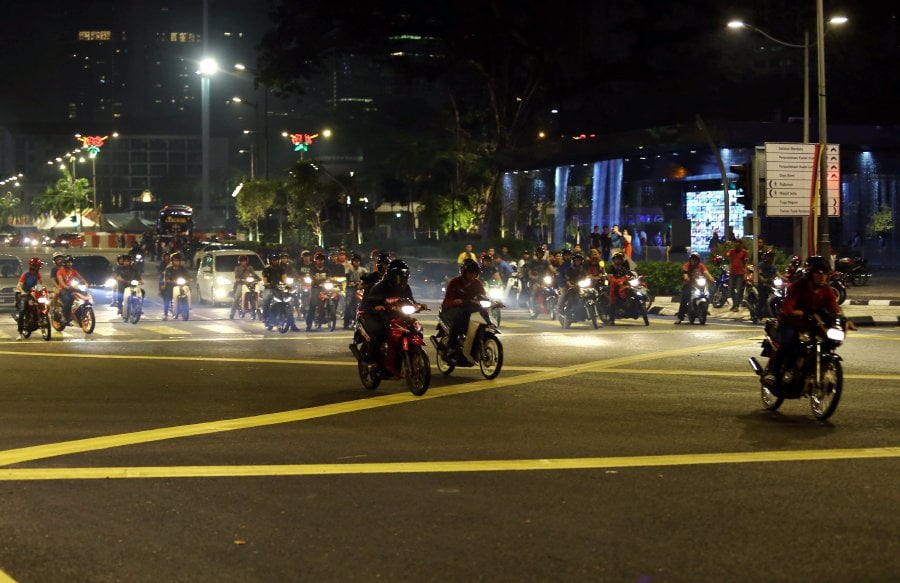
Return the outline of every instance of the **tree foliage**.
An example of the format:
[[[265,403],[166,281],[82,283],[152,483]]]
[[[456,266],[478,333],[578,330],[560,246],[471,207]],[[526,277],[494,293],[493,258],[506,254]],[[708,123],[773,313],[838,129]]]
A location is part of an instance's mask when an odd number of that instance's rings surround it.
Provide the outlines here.
[[[34,203],[37,214],[48,214],[59,220],[73,213],[78,212],[90,207],[93,190],[89,185],[89,181],[85,178],[72,179],[72,175],[67,168],[63,167],[61,171],[63,175],[53,186],[48,187],[44,194],[37,196]]]
[[[265,217],[267,212],[273,205],[280,186],[278,182],[261,180],[245,182],[236,198],[236,209],[239,222],[245,227],[255,232],[256,239],[259,240],[259,221]]]
[[[0,197],[0,224],[6,224],[9,219],[17,210],[21,202],[21,199],[14,195],[11,191],[8,191]]]
[[[285,183],[288,221],[291,225],[308,228],[317,246],[324,246],[324,227],[327,220],[326,210],[329,204],[337,201],[342,191],[341,186],[332,181],[322,181],[318,167],[311,161],[297,161],[289,172],[289,177]]]

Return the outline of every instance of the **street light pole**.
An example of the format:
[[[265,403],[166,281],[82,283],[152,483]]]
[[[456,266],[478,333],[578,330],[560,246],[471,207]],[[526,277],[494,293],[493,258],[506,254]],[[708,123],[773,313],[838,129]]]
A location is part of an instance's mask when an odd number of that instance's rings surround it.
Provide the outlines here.
[[[831,259],[827,178],[827,159],[825,151],[827,147],[826,94],[824,33],[825,29],[824,23],[823,0],[817,0],[816,6],[817,12],[817,46],[819,109],[818,122],[819,156],[820,213],[818,227],[819,228],[817,254],[826,258],[830,264]]]

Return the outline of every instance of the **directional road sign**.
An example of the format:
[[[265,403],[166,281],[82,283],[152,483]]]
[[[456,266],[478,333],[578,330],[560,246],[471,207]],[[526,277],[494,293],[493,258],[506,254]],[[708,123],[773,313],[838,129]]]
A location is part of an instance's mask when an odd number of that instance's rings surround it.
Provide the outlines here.
[[[810,212],[810,203],[815,184],[815,156],[816,144],[794,143],[765,143],[766,159],[766,203],[768,216],[808,216]],[[830,216],[840,216],[840,149],[838,144],[827,144],[826,151],[827,186]]]

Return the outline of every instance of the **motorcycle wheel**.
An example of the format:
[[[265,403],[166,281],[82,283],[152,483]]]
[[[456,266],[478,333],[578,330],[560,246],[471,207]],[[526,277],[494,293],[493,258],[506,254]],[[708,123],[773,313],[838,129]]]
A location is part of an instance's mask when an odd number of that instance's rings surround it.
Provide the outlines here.
[[[527,303],[528,314],[531,319],[535,319],[539,316],[539,311],[537,310],[533,300],[529,299]]]
[[[364,361],[360,360],[358,363],[358,372],[362,383],[365,388],[369,390],[375,390],[379,385],[381,381],[380,377],[377,374],[370,371],[367,365]]]
[[[846,301],[847,293],[845,288],[836,286],[832,286],[832,288],[835,292],[836,296],[837,296],[838,304],[842,304]]]
[[[712,302],[714,308],[720,308],[724,306],[727,302],[728,298],[728,294],[726,290],[722,288],[717,288],[713,295]]]
[[[249,308],[248,310],[250,314],[251,320],[256,320],[257,316],[257,302],[255,296],[251,296],[249,300]]]
[[[701,325],[705,325],[707,320],[708,312],[708,305],[705,303],[703,303],[700,309],[699,322]]]
[[[422,347],[414,345],[410,347],[409,351],[405,354],[406,366],[406,380],[408,388],[414,395],[419,396],[424,395],[430,384],[431,371],[429,358]]]
[[[85,334],[89,334],[93,332],[95,327],[95,316],[92,307],[88,306],[83,308],[83,311],[81,321],[81,327]]]
[[[548,298],[545,300],[547,309],[548,309],[551,320],[556,319],[557,313],[557,298]]]
[[[327,318],[329,325],[329,331],[333,331],[336,329],[337,315],[337,311],[335,306],[329,306],[327,313]]]
[[[142,314],[142,303],[140,299],[136,298],[132,298],[129,302],[128,314],[126,317],[126,322],[129,318],[132,324],[136,324],[140,321]]]
[[[492,310],[492,317],[494,320],[497,326],[499,326],[501,321],[501,310],[500,308],[496,308]]]
[[[599,325],[596,306],[590,306],[588,309],[588,313],[594,329],[598,329]]]
[[[21,334],[22,334],[23,338],[27,339],[28,338],[31,336],[32,331],[28,330],[23,330]]]
[[[62,332],[66,326],[66,322],[62,322],[62,316],[61,311],[62,310],[58,309],[50,315],[50,319],[51,325],[57,332]]]
[[[271,309],[274,311],[270,314],[270,321],[278,332],[284,334],[290,329],[290,322],[285,309],[284,304],[279,304]]]
[[[761,384],[761,399],[764,409],[771,411],[775,411],[780,407],[784,400],[782,397],[777,396],[769,390],[766,386]]]
[[[439,349],[436,353],[436,365],[439,371],[442,374],[446,376],[451,374],[455,369],[455,365],[452,364],[445,360],[443,351]]]
[[[646,308],[644,307],[643,303],[640,304],[640,314],[643,320],[645,326],[649,326],[649,320]]]
[[[868,283],[869,275],[867,274],[858,274],[854,275],[851,275],[850,279],[853,286],[863,286]]]
[[[178,299],[177,305],[176,312],[174,319],[177,319],[179,313],[184,321],[189,320],[189,311],[187,299],[183,297]]]
[[[486,334],[482,341],[480,358],[479,363],[480,369],[484,377],[489,380],[496,378],[499,374],[501,370],[503,362],[503,348],[501,342],[493,334]]]
[[[564,313],[560,313],[558,319],[561,325],[564,329],[572,327],[571,326],[571,321]]]
[[[842,392],[842,368],[840,362],[835,360],[822,363],[821,379],[817,386],[809,396],[810,409],[814,417],[818,420],[823,421],[829,418],[836,411]]]
[[[49,321],[50,319],[49,315],[43,315],[39,317],[38,326],[41,331],[42,338],[46,341],[50,341],[52,333],[52,329],[51,325]]]

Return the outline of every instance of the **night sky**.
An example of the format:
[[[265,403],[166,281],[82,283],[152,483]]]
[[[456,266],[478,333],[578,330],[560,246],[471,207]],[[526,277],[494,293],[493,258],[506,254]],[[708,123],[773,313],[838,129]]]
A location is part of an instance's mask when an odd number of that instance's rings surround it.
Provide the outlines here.
[[[802,42],[804,27],[814,32],[815,0],[626,0],[606,2],[591,2],[597,30],[595,42],[605,56],[598,70],[584,71],[580,89],[559,97],[561,129],[569,133],[610,131],[692,121],[697,113],[705,118],[744,121],[781,121],[802,116],[802,50],[779,47],[751,31],[734,32],[724,26],[733,17],[739,17],[788,42]],[[900,84],[897,3],[873,0],[845,4],[850,22],[826,37],[829,124],[900,124],[900,102],[894,87]],[[60,42],[68,21],[100,19],[110,0],[75,2],[52,1],[5,3],[0,26],[4,40],[4,54],[0,61],[0,73],[6,81],[0,88],[0,121],[47,121],[51,110],[53,82],[46,77],[61,58]],[[233,9],[229,0],[211,0],[211,16],[227,22]],[[567,10],[585,3],[559,1],[561,18],[578,17],[577,11]],[[812,109],[815,117],[815,49],[811,51]],[[242,7],[265,13],[265,1],[241,2]],[[835,11],[838,3],[825,1],[827,15]]]

